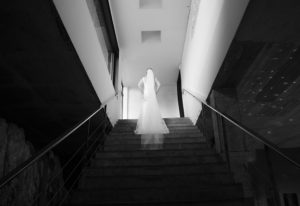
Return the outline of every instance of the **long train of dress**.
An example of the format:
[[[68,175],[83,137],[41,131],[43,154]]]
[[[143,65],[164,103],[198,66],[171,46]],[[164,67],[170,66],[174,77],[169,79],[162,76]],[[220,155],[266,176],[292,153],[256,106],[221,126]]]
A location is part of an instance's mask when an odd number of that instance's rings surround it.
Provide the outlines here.
[[[144,85],[143,100],[142,106],[139,117],[137,122],[137,126],[135,132],[137,134],[164,134],[169,133],[169,130],[166,125],[164,120],[162,119],[159,107],[156,96],[155,89],[155,83],[157,80],[153,78],[145,78],[145,76],[142,80],[142,84]]]
[[[155,91],[157,91],[160,85],[158,81],[154,76],[152,70],[147,70],[147,76],[142,78],[138,85],[143,91],[143,101],[142,106],[139,117],[137,122],[137,126],[135,132],[137,134],[141,134],[141,144],[144,149],[161,149],[163,144],[164,138],[164,134],[169,133],[169,130],[166,125],[164,120],[162,119],[157,100]]]

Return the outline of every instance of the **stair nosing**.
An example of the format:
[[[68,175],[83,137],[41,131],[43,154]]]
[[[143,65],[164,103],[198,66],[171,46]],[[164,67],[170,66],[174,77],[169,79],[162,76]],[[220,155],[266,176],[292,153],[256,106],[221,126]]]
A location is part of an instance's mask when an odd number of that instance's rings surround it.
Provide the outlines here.
[[[221,171],[213,173],[192,173],[188,175],[186,174],[162,174],[158,176],[163,177],[184,177],[189,176],[187,177],[196,176],[194,177],[199,176],[216,175],[228,175],[230,176],[234,174],[234,173],[230,171],[227,172]],[[159,175],[152,175],[154,174],[149,175],[145,174],[139,175],[126,175],[120,174],[122,175],[117,175],[118,178],[131,178],[150,177],[156,177]],[[90,176],[85,174],[85,178],[91,178],[89,179],[96,178],[98,177],[96,176]],[[114,177],[116,175],[114,175],[110,177]]]
[[[172,142],[168,143],[164,143],[161,145],[193,145],[197,144],[200,145],[204,145],[209,146],[208,142],[185,142],[181,143],[177,142],[176,143]],[[119,146],[133,146],[133,145],[137,146],[141,146],[141,143],[137,144],[113,144],[114,146],[118,145]],[[110,145],[106,145],[104,142],[104,149],[107,146],[112,146]]]
[[[181,164],[176,164],[158,165],[139,165],[141,166],[137,165],[117,166],[93,166],[89,168],[100,169],[104,169],[121,168],[146,168],[150,167],[152,168],[157,167],[161,168],[166,167],[176,167],[181,166],[179,167],[192,166],[196,166],[211,165],[226,166],[227,168],[227,165],[225,161],[221,161],[223,162],[209,163],[211,162],[205,163],[199,163],[189,164],[185,164],[179,163]]]
[[[136,188],[118,188],[119,191],[133,190],[137,190],[137,189],[141,190],[145,190],[158,189],[156,188],[163,189],[168,189],[168,186],[164,186],[162,187],[154,187]],[[81,192],[85,191],[88,192],[92,191],[95,192],[106,190],[117,190],[114,188],[108,188],[110,189],[104,188],[105,189],[97,188],[89,188],[83,189],[85,188],[80,188],[76,191]],[[228,187],[241,187],[241,185],[242,184],[233,182],[233,183],[218,184],[221,186],[225,188]],[[206,189],[217,190],[214,188],[212,188],[212,185],[207,185],[198,187],[197,185],[197,189],[202,190],[208,190]],[[181,188],[188,189],[193,189],[196,187],[194,186],[186,186]],[[215,186],[214,184],[213,186]]]
[[[199,152],[201,151],[197,148],[193,148],[189,149],[185,148],[179,149],[174,149],[170,148],[172,149],[155,150],[141,150],[143,149],[137,150],[118,150],[114,151],[104,150],[100,152],[99,152],[95,155],[102,154],[106,154],[106,155],[110,153],[118,154],[119,153],[142,153],[140,152],[147,153],[152,153],[152,154],[156,153],[171,152],[177,152],[182,151],[180,152],[188,151]],[[212,152],[216,153],[210,148],[203,148],[202,147],[201,152]]]
[[[114,206],[125,205],[130,205],[128,206],[135,205],[149,205],[153,206],[153,204],[161,204],[159,205],[166,204],[170,204],[174,205],[179,204],[194,204],[201,203],[199,204],[215,203],[219,203],[224,202],[229,203],[233,201],[236,203],[239,202],[244,203],[245,199],[246,198],[241,197],[239,198],[229,198],[225,199],[207,200],[194,200],[186,200],[168,201],[138,201],[132,202],[127,201],[109,202],[107,201],[102,203],[98,203],[101,205],[105,205],[109,206],[110,205]],[[84,203],[79,203],[79,205],[82,205]],[[91,204],[87,204],[90,205],[94,205],[92,202]],[[77,205],[76,203],[75,205]],[[84,205],[86,205],[85,203]]]
[[[180,158],[189,157],[206,157],[213,156],[219,158],[221,157],[216,153],[215,154],[211,154],[195,155],[191,154],[183,155],[170,155],[154,156],[148,157],[150,156],[133,157],[103,157],[95,156],[95,158],[93,159],[98,160],[96,159],[100,160],[113,159],[113,160],[118,159],[140,159],[157,158],[178,158],[182,157]],[[101,155],[101,153],[98,154]]]

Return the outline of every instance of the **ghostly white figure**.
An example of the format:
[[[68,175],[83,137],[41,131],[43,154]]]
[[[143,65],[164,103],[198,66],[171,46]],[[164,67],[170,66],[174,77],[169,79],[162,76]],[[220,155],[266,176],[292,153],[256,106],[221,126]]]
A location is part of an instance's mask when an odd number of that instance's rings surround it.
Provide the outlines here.
[[[141,139],[142,147],[150,149],[158,149],[162,147],[163,141],[163,134],[169,133],[169,130],[166,125],[164,120],[162,119],[157,100],[156,96],[156,92],[159,90],[160,84],[156,77],[154,77],[154,74],[151,68],[148,68],[146,76],[141,79],[138,84],[138,87],[142,90],[143,94],[143,101],[139,118],[137,122],[137,126],[135,132],[137,134],[142,134]]]

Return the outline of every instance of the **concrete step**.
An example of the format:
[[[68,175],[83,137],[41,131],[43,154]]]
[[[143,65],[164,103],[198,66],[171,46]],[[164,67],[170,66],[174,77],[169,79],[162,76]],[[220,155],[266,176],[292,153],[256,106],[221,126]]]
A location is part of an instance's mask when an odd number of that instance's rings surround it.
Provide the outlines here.
[[[199,128],[198,127],[190,123],[183,123],[179,122],[177,123],[166,123],[167,127],[177,127],[175,126],[182,127],[195,127]],[[137,123],[128,123],[124,124],[126,123],[122,124],[118,123],[114,125],[114,128],[122,128],[120,129],[127,128],[136,129]]]
[[[169,133],[173,134],[174,133],[182,134],[195,133],[199,133],[200,136],[201,134],[201,133],[199,129],[195,128],[190,128],[192,129],[180,129],[176,130],[178,129],[169,130]],[[134,130],[130,130],[126,131],[113,131],[109,134],[112,136],[117,135],[119,135],[134,134],[135,136]]]
[[[192,124],[191,120],[188,118],[163,118],[166,123],[166,124],[171,123],[188,123]],[[137,119],[121,119],[123,120],[119,120],[118,119],[117,124],[122,124],[135,123],[135,124],[137,123]]]
[[[167,126],[196,126],[190,122],[165,122]],[[115,126],[118,127],[129,127],[127,126],[135,128],[137,124],[137,122],[132,122],[128,123],[116,123]]]
[[[171,130],[180,130],[191,129],[195,129],[199,130],[198,127],[191,125],[167,125],[168,129]],[[136,129],[136,125],[124,126],[120,126],[116,125],[113,129],[112,131],[125,131],[134,130]]]
[[[136,158],[120,158],[108,159],[98,158],[100,159],[95,158],[95,159],[91,161],[91,167],[97,167],[116,166],[148,166],[157,165],[155,166],[164,165],[172,165],[189,164],[193,164],[214,163],[219,163],[224,161],[219,156],[215,154],[216,155],[198,156],[180,156],[158,157]]]
[[[86,203],[81,204],[79,203],[68,204],[64,206],[254,206],[253,200],[249,200],[242,198],[233,198],[235,199],[220,200],[200,201],[202,202],[196,201],[184,201],[178,202],[170,201],[150,202],[126,202],[110,203],[100,203],[96,204],[90,203],[92,204]]]
[[[80,189],[99,189],[99,188],[103,189],[110,188],[108,189],[117,188],[115,189],[122,188],[140,188],[163,187],[183,187],[193,185],[208,185],[225,184],[229,184],[234,182],[233,178],[231,173],[214,173],[216,174],[193,175],[182,175],[150,176],[144,175],[146,176],[125,176],[107,177],[101,178],[86,176],[80,184]]]
[[[161,149],[151,150],[144,150],[141,144],[141,135],[134,135],[137,120],[119,120],[112,132],[107,138],[104,147],[101,151],[97,152],[93,160],[90,161],[89,167],[83,170],[82,177],[79,183],[79,189],[73,192],[71,196],[71,205],[120,205],[135,206],[139,205],[144,206],[170,205],[175,206],[181,205],[218,206],[253,206],[249,202],[243,199],[243,190],[241,184],[235,184],[232,173],[229,171],[228,166],[215,151],[211,149],[209,145],[197,127],[193,126],[189,118],[170,118],[165,120],[169,128],[171,133],[164,136],[164,142]]]
[[[179,187],[167,188],[149,188],[127,189],[116,189],[108,190],[110,189],[98,190],[93,189],[91,190],[79,190],[74,192],[72,196],[72,202],[81,203],[95,204],[102,203],[113,203],[117,204],[119,202],[131,202],[135,203],[148,201],[153,203],[163,201],[195,201],[224,200],[228,199],[241,198],[243,195],[241,185],[230,184],[232,185],[205,186]]]
[[[208,149],[209,147],[210,146],[206,143],[168,143],[162,145],[162,150],[170,150],[193,149],[200,149],[198,150],[204,149]],[[143,150],[143,148],[141,144],[125,144],[127,145],[121,144],[115,144],[111,145],[105,145],[104,150],[105,151],[120,151],[137,150]]]
[[[164,134],[164,138],[178,138],[195,137],[202,137],[203,139],[203,135],[197,131],[198,132],[189,132],[184,134],[180,133],[174,133]],[[116,138],[127,138],[140,139],[141,137],[141,135],[134,134],[133,132],[131,133],[126,133],[122,134],[118,133],[113,133],[108,136],[107,139]]]
[[[83,173],[88,176],[128,176],[128,175],[132,176],[149,175],[181,175],[202,174],[206,174],[228,172],[228,168],[227,164],[223,163],[207,163],[203,164],[196,164],[198,165],[192,164],[170,165],[156,166],[150,165],[152,166],[135,166],[119,167],[115,166],[107,167],[98,167],[86,168]]]
[[[96,153],[96,158],[145,158],[162,157],[160,158],[171,156],[178,156],[187,157],[191,156],[208,155],[216,154],[214,153],[216,152],[209,148],[208,148],[200,150],[198,149],[191,149],[183,150],[185,149],[179,150],[146,150],[126,151],[110,151],[100,152]]]
[[[171,138],[173,137],[164,137],[163,140],[163,142],[167,144],[170,143],[205,143],[206,141],[206,139],[202,137],[180,137]],[[105,145],[120,144],[141,144],[141,137],[126,138],[120,137],[108,137],[106,140]]]

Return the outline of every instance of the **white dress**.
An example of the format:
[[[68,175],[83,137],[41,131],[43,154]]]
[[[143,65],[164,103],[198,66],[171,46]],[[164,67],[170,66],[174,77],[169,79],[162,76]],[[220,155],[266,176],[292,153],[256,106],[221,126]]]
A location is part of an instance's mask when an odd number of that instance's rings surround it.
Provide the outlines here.
[[[166,125],[164,120],[162,119],[157,100],[156,95],[156,91],[159,87],[160,84],[156,78],[154,78],[154,74],[153,74],[152,70],[148,70],[146,76],[141,79],[138,85],[143,91],[143,101],[141,110],[138,121],[137,122],[137,126],[135,132],[137,134],[164,134],[169,133],[169,130]]]

